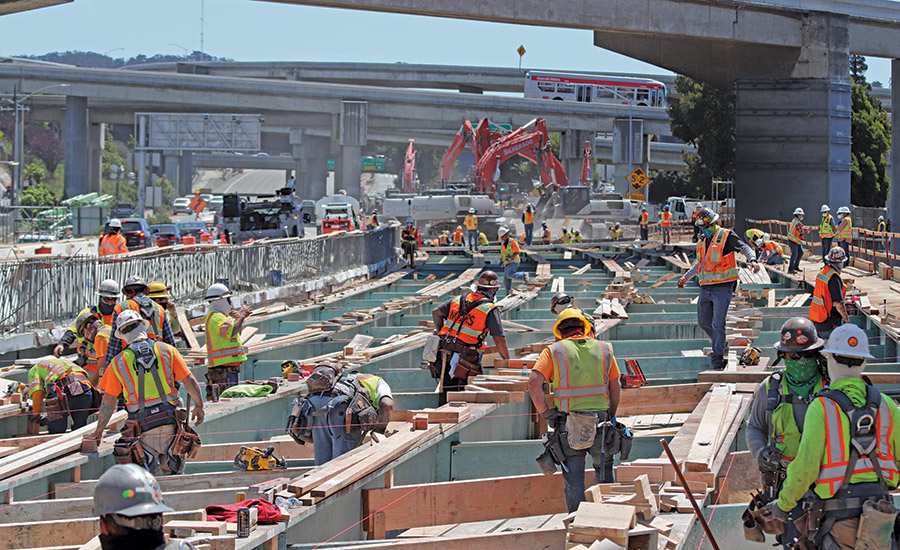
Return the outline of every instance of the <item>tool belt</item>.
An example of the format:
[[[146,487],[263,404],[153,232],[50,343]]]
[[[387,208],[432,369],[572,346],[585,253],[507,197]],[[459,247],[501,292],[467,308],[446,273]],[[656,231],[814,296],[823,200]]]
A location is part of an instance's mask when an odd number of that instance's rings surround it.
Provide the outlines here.
[[[113,455],[116,464],[135,464],[146,468],[147,464],[147,458],[140,441],[141,429],[139,421],[126,420],[125,424],[120,432],[120,436],[114,444]]]
[[[446,338],[441,338],[440,344],[440,348],[451,352],[458,353],[460,357],[470,363],[479,363],[481,354],[478,350],[470,346],[451,341]]]
[[[128,421],[137,423],[141,431],[147,431],[162,426],[176,423],[176,411],[175,406],[170,403],[167,402],[144,408],[143,411],[128,412]]]
[[[44,407],[48,414],[48,421],[54,421],[66,418],[69,412],[68,396],[76,396],[85,393],[85,386],[90,387],[88,380],[85,376],[79,373],[69,373],[64,376],[60,377],[49,386],[48,396],[53,395],[44,400]]]
[[[172,455],[185,459],[185,460],[194,458],[197,454],[202,444],[200,437],[194,429],[189,426],[188,419],[188,411],[185,409],[176,409],[175,414],[177,429],[171,450]]]
[[[879,524],[883,532],[886,514],[896,519],[897,513],[890,496],[879,482],[845,485],[834,497],[824,500],[814,494],[804,499],[802,506],[805,513],[796,523],[801,533],[799,541],[802,550],[811,550],[821,547],[824,537],[838,521],[860,517],[860,534],[866,524],[870,525],[866,529],[877,528],[872,524]],[[890,542],[885,546],[880,545],[871,534],[866,534],[864,548],[857,546],[858,550],[890,550]],[[894,536],[893,519],[891,519],[891,536]]]

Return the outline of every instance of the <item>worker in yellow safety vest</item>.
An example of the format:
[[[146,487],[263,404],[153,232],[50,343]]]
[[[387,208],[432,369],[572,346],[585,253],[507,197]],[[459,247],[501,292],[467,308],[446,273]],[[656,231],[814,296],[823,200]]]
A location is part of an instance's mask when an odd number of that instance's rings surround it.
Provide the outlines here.
[[[439,234],[438,241],[440,246],[449,246],[451,240],[449,231],[445,230]]]
[[[838,210],[838,214],[839,224],[836,230],[835,236],[840,247],[844,250],[846,258],[845,265],[849,264],[851,253],[850,249],[853,235],[853,227],[851,214],[849,208],[845,206],[841,206]]]
[[[712,343],[711,368],[718,370],[724,369],[726,365],[725,355],[726,345],[725,322],[726,316],[738,278],[738,271],[734,253],[739,250],[751,265],[752,272],[758,272],[760,268],[753,250],[737,237],[735,233],[718,225],[719,215],[710,209],[705,207],[698,212],[697,224],[702,232],[702,239],[697,243],[696,262],[678,281],[677,286],[681,289],[695,275],[699,275],[700,291],[698,302],[698,324],[710,338]]]
[[[71,416],[73,430],[84,427],[91,412],[93,390],[88,380],[88,373],[69,360],[60,358],[46,358],[37,362],[29,369],[28,376],[27,397],[32,400],[32,412],[29,416],[28,433],[36,435],[41,425],[47,425],[49,434],[65,433]]]
[[[856,325],[846,324],[834,329],[823,350],[830,382],[827,390],[817,395],[807,409],[797,456],[787,468],[786,478],[777,499],[767,507],[774,524],[790,521],[789,512],[801,504],[807,515],[798,522],[801,526],[797,546],[801,548],[848,550],[863,548],[871,550],[888,550],[896,547],[895,521],[897,514],[890,492],[900,484],[900,473],[897,462],[900,457],[900,430],[894,429],[900,420],[900,411],[893,399],[862,380],[867,361],[872,358],[866,332]]]
[[[521,218],[524,228],[524,241],[526,245],[531,245],[533,240],[534,210],[533,205],[529,203],[526,206]]]
[[[215,283],[206,290],[205,300],[209,303],[205,319],[205,328],[207,343],[207,398],[217,400],[219,394],[227,388],[238,384],[241,364],[248,359],[240,339],[244,321],[253,312],[247,305],[235,310],[232,303],[233,293],[223,283]]]
[[[500,227],[498,233],[501,249],[501,264],[504,269],[504,284],[507,295],[510,293],[513,279],[523,279],[527,285],[528,279],[527,273],[518,271],[520,264],[520,247],[518,243],[515,239],[510,239],[509,229],[505,227]]]
[[[611,235],[613,240],[616,241],[620,240],[621,236],[621,227],[619,222],[616,222],[612,227],[611,231]]]
[[[573,243],[579,243],[583,242],[583,238],[581,233],[580,230],[574,230],[574,235],[571,239]]]
[[[96,387],[102,375],[100,364],[107,365],[107,352],[111,334],[111,327],[105,325],[97,314],[92,312],[85,312],[80,315],[75,323],[77,333],[80,343],[78,349],[78,363],[89,375],[89,381],[92,387]]]
[[[641,207],[641,213],[638,220],[638,223],[640,231],[640,239],[643,241],[647,241],[649,238],[649,215],[647,211],[647,207],[645,205]]]
[[[813,295],[808,314],[820,336],[827,338],[836,327],[849,322],[848,314],[844,304],[845,294],[844,285],[841,278],[841,272],[845,257],[843,249],[836,246],[831,249],[823,259],[824,265],[817,275]]]
[[[377,209],[373,209],[371,214],[367,220],[367,229],[372,230],[376,229],[378,226]]]
[[[788,232],[788,239],[791,251],[791,258],[789,262],[787,273],[791,274],[796,273],[803,255],[803,239],[805,231],[805,227],[803,223],[804,215],[803,209],[798,207],[794,210],[793,215]]]
[[[98,301],[96,305],[91,305],[81,310],[76,318],[80,318],[84,313],[94,313],[98,315],[102,321],[103,325],[111,327],[120,290],[117,282],[111,279],[107,279],[100,282],[98,286]],[[76,323],[73,322],[67,329],[54,348],[53,353],[55,357],[59,357],[64,353],[67,348],[76,347],[80,347],[84,342],[79,338]]]
[[[620,446],[615,437],[621,433],[615,418],[621,394],[620,374],[611,344],[587,336],[590,325],[578,308],[567,308],[560,313],[552,329],[558,341],[544,348],[529,375],[528,390],[535,409],[547,422],[552,431],[547,444],[553,447],[550,454],[556,464],[562,463],[565,499],[568,511],[573,512],[585,498],[585,455],[590,454],[595,472],[595,483],[608,483],[613,481],[612,467],[615,453]],[[544,388],[546,382],[552,387],[553,403],[548,402]],[[544,455],[538,459],[544,468]]]
[[[821,219],[819,229],[819,234],[821,242],[821,252],[823,256],[831,250],[833,237],[835,236],[836,228],[834,217],[830,213],[830,208],[827,204],[823,204],[820,209],[821,215]]]
[[[487,246],[490,244],[488,239],[484,232],[479,232],[478,237],[478,245],[479,247],[483,246]],[[475,250],[478,250],[477,246]]]
[[[107,228],[107,233],[101,237],[98,253],[101,256],[123,254],[129,252],[124,235],[121,234],[122,225],[120,219],[113,219],[109,221]]]
[[[477,240],[478,230],[478,218],[474,208],[470,208],[467,215],[464,220],[464,224],[467,231],[467,246],[468,250],[478,250],[479,245]]]
[[[660,215],[660,224],[662,231],[663,244],[670,244],[670,234],[672,222],[672,216],[669,205],[665,205]]]
[[[184,439],[175,444],[176,435],[186,429],[187,413],[177,409],[178,396],[177,381],[181,381],[194,404],[191,414],[197,425],[203,422],[204,412],[199,385],[176,348],[165,343],[150,339],[147,334],[148,322],[135,311],[125,311],[120,317],[115,336],[126,343],[125,349],[113,359],[100,381],[99,389],[104,392],[95,432],[83,436],[82,451],[89,453],[96,452],[97,445],[114,411],[119,395],[123,398],[128,418],[114,449],[113,455],[117,463],[132,463],[140,465],[154,475],[176,475],[183,473],[186,457],[199,439],[193,431],[183,433]]]

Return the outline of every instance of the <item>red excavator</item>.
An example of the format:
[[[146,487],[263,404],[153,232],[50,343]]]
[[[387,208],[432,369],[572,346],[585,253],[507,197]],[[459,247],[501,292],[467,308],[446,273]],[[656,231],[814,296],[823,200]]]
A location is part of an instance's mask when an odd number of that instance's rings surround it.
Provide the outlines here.
[[[593,162],[591,150],[591,142],[587,139],[585,142],[583,156],[582,168],[580,180],[580,184],[584,186],[591,186],[593,183]]]
[[[402,177],[401,189],[402,193],[415,194],[417,190],[417,173],[417,151],[415,147],[414,140],[410,139],[405,155],[403,172]]]
[[[550,140],[544,119],[538,118],[493,143],[477,162],[474,180],[475,190],[493,197],[496,182],[499,178],[501,165],[507,160],[515,156],[521,156],[536,163],[544,188],[552,185],[561,186],[568,186],[568,178],[561,163],[553,154],[550,147]]]
[[[475,128],[468,119],[463,122],[453,141],[446,151],[441,161],[439,176],[440,181],[450,181],[453,168],[463,149],[468,146],[474,155],[476,164],[490,146],[496,141],[508,135],[509,131],[502,127],[491,123],[487,118],[483,118]]]

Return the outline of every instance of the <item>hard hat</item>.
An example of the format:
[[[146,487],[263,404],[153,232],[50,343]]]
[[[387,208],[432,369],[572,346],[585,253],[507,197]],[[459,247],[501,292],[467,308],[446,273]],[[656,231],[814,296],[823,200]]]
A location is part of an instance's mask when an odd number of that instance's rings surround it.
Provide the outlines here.
[[[646,211],[647,209],[646,205],[642,205],[641,208],[642,211]]]
[[[93,503],[93,514],[101,516],[113,514],[129,517],[170,513],[173,509],[165,505],[159,485],[155,478],[145,469],[135,464],[113,465],[100,477],[94,490]]]
[[[233,294],[228,288],[227,286],[221,283],[214,283],[207,288],[204,299],[209,302],[224,298],[230,298]]]
[[[823,204],[821,207],[820,212],[823,213],[830,212],[830,208],[827,204]]]
[[[841,206],[840,208],[839,206],[838,212],[839,214],[843,213],[844,214],[850,214],[850,210],[849,208],[845,206]]]
[[[825,342],[818,336],[814,325],[808,318],[802,317],[794,317],[787,320],[782,326],[780,341],[773,346],[777,351],[786,352],[814,351],[822,348]]]
[[[702,207],[699,211],[697,215],[697,220],[695,224],[699,227],[708,227],[716,223],[719,219],[719,214],[715,212],[711,209],[707,207]]]
[[[542,222],[541,226],[546,228],[547,227],[547,223],[546,222]]]
[[[553,333],[559,340],[564,338],[562,329],[565,328],[567,333],[570,326],[576,323],[574,321],[580,321],[583,332],[587,333],[590,324],[585,318],[582,311],[578,308],[574,307],[570,307],[565,309],[560,313],[556,322],[553,327]]]
[[[120,290],[118,283],[114,280],[110,279],[107,279],[100,282],[98,286],[98,295],[102,297],[117,298],[119,294]]]
[[[502,238],[503,237],[509,233],[509,229],[505,227],[500,227],[498,230],[498,236]]]
[[[665,205],[663,208],[664,211],[668,211],[670,210],[670,206],[669,205]]]
[[[347,194],[346,190],[341,189],[338,194],[345,195]]]
[[[577,235],[581,235],[581,234],[580,230],[576,230],[573,232]]]
[[[865,332],[859,326],[848,323],[835,328],[828,339],[823,352],[846,357],[852,357],[864,359],[875,359],[869,352],[868,338]]]
[[[499,278],[495,271],[485,270],[480,275],[476,283],[476,287],[480,289],[493,290],[497,290],[499,287]]]
[[[90,311],[82,313],[78,316],[74,324],[75,328],[75,333],[80,337],[84,338],[83,331],[84,329],[92,325],[94,321],[98,321],[99,317],[96,313]]]
[[[145,281],[140,276],[134,275],[126,279],[122,288],[123,290],[131,288],[132,289],[137,290],[137,288],[141,288],[146,289],[147,285]]]
[[[378,208],[373,208],[372,213],[375,214],[378,212],[377,209]]]
[[[414,223],[414,222],[413,218],[409,217],[408,219],[407,217],[406,224],[409,225],[413,225]]]
[[[166,284],[159,281],[149,283],[146,295],[150,298],[169,298],[168,289]]]
[[[768,243],[770,240],[770,236],[768,233],[764,233],[762,238],[765,243]]]
[[[753,366],[758,365],[760,360],[761,352],[760,348],[756,347],[747,347],[739,359],[739,365],[748,366]]]
[[[113,228],[121,228],[122,226],[121,221],[118,219],[111,219],[108,224],[108,227]]]
[[[462,229],[462,226],[457,226],[456,230],[459,231],[463,230]]]
[[[801,216],[805,215],[804,210],[801,208],[799,207],[795,209],[793,213],[794,216]]]
[[[616,228],[620,227],[620,223],[618,222],[616,222],[615,225]]]
[[[879,223],[880,221],[884,221],[884,217],[883,215],[879,215],[878,218]]]
[[[475,213],[475,209],[473,208],[469,208],[468,213],[473,214]]]
[[[531,211],[535,210],[534,209],[533,205],[529,203],[529,204],[526,205],[526,210]]]
[[[124,311],[117,316],[115,323],[116,324],[115,337],[124,340],[126,334],[132,332],[134,324],[141,324],[144,330],[149,327],[149,322],[141,316],[139,312],[130,309]]]
[[[569,295],[563,292],[557,292],[551,299],[551,313],[559,315],[563,308],[570,307],[574,302],[573,298]]]
[[[754,241],[757,246],[762,246],[764,243],[765,242],[763,238],[761,237]]]
[[[836,264],[842,266],[846,259],[846,253],[842,248],[838,246],[833,246],[829,251],[824,258],[824,261],[830,264]]]

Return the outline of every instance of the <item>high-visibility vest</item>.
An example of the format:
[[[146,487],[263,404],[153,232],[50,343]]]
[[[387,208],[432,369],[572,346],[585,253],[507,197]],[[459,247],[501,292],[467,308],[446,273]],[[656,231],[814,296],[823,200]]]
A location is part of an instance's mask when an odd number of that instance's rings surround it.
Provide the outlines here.
[[[28,378],[27,397],[32,397],[33,393],[37,391],[43,391],[46,395],[47,391],[47,386],[52,384],[62,377],[69,373],[81,374],[86,376],[85,371],[67,359],[57,358],[52,358],[42,359],[29,369]]]
[[[114,375],[122,386],[126,409],[130,414],[139,411],[139,377],[142,371],[144,379],[143,383],[144,407],[150,407],[166,402],[174,404],[177,399],[173,368],[174,357],[178,352],[175,348],[163,342],[155,342],[147,340],[140,340],[126,348],[114,358],[111,367]],[[139,342],[150,344],[155,365],[163,391],[161,395],[154,376],[152,370],[138,370],[136,354],[132,347]]]
[[[549,347],[553,368],[553,380],[551,384],[556,405],[561,412],[568,412],[577,410],[588,411],[603,411],[609,409],[608,396],[608,375],[613,359],[613,350],[609,343],[586,337],[569,338],[556,342]]]
[[[377,387],[382,378],[373,374],[356,374],[356,380],[368,391],[371,403],[376,409],[379,408],[379,400]]]
[[[97,331],[93,342],[82,339],[78,347],[78,354],[84,358],[83,368],[92,373],[97,372],[99,356],[96,350],[98,343],[106,344],[103,346],[105,358],[105,348],[108,347],[109,340],[111,337],[111,327],[104,325]]]
[[[821,396],[816,399],[824,406],[825,418],[826,450],[823,454],[818,477],[816,481],[814,491],[821,498],[826,499],[834,496],[844,480],[849,463],[851,439],[850,434],[849,419],[837,402],[827,396]],[[890,438],[893,431],[892,419],[886,396],[882,395],[875,421],[877,438],[876,461],[889,488],[896,487],[900,474],[890,443]],[[867,457],[861,457],[857,460],[849,483],[876,482],[878,478],[871,460]]]
[[[848,241],[852,240],[852,218],[848,215],[843,218],[837,231],[836,236],[839,241],[845,240]],[[846,220],[846,224],[844,223]]]
[[[812,301],[809,308],[808,315],[811,320],[820,324],[829,318],[833,305],[831,295],[828,286],[831,277],[836,276],[840,282],[840,276],[838,272],[830,266],[824,266],[817,275],[814,290]]]
[[[835,234],[836,229],[833,216],[829,213],[826,212],[822,217],[819,228],[819,232],[820,238],[833,238]]]
[[[415,228],[411,228],[405,227],[401,233],[401,237],[402,241],[407,242],[417,242],[417,231]]]
[[[878,231],[881,232],[885,232],[886,230],[886,222],[882,221],[881,220],[878,224]]]
[[[642,226],[647,226],[649,221],[649,216],[647,212],[646,211],[642,211],[640,217],[639,225]]]
[[[765,233],[761,230],[754,228],[746,230],[745,235],[747,239],[753,242],[763,237]]]
[[[449,239],[446,234],[441,233],[443,234],[439,235],[438,241],[440,245],[445,245],[449,244]]]
[[[788,237],[789,241],[802,245],[803,223],[796,217],[792,219],[790,226]]]
[[[460,319],[461,303],[463,299],[470,304],[486,297],[482,294],[473,292],[466,295],[457,296],[450,304],[450,310],[438,335],[451,337],[466,345],[479,349],[485,349],[484,341],[488,333],[487,317],[496,306],[493,302],[488,301],[470,309],[467,314]]]
[[[98,305],[94,305],[82,309],[76,316],[72,323],[66,329],[76,335],[75,341],[81,346],[85,340],[77,336],[77,331],[74,322],[83,314],[88,313],[92,313],[99,316],[103,325],[111,327],[115,313],[115,309],[109,315],[103,315],[100,311]]]
[[[548,228],[543,230],[542,235],[542,241],[546,243],[550,243],[551,241],[551,233],[549,229]]]
[[[771,418],[772,432],[769,436],[785,461],[792,461],[797,455],[801,438],[801,431],[797,424],[792,403],[790,401],[798,397],[790,393],[785,376],[781,375],[777,377],[771,376],[766,379],[766,396],[770,394],[773,389],[777,392],[777,405],[771,412]],[[810,395],[814,395],[825,388],[824,380],[820,375]],[[780,388],[771,388],[771,382],[780,378]]]
[[[671,227],[671,222],[672,216],[671,212],[663,211],[660,217],[661,218],[660,225],[663,227]]]
[[[134,298],[118,303],[115,308],[116,315],[128,309],[138,312],[142,317],[151,323],[147,329],[148,336],[154,339],[162,340],[164,332],[163,327],[167,320],[167,315],[164,308],[144,295],[139,295]],[[139,302],[144,302],[146,300],[146,306],[143,310]],[[150,312],[149,316],[146,311]]]
[[[453,242],[456,243],[463,243],[463,232],[460,230],[458,230],[454,232],[453,237]]]
[[[377,225],[376,216],[373,214],[368,217],[368,226],[371,228],[376,228],[378,224]]]
[[[711,239],[702,239],[698,241],[696,251],[700,264],[698,276],[700,285],[706,285],[724,283],[739,280],[738,272],[734,253],[724,254],[724,247],[730,232],[727,228],[719,228]]]
[[[526,225],[530,225],[533,224],[534,220],[534,215],[533,211],[530,211],[526,210],[523,214],[524,218],[524,222],[522,222]]]
[[[582,235],[578,234],[577,234],[572,238],[572,242],[575,243],[579,243],[583,241],[583,239]]]
[[[464,220],[464,224],[467,230],[477,230],[478,226],[478,219],[476,215],[472,214],[468,214]]]
[[[206,313],[205,324],[205,329],[207,344],[207,362],[208,368],[245,362],[247,357],[238,335],[233,334],[233,319],[223,313],[210,310]]]
[[[615,240],[618,240],[621,234],[621,228],[613,228],[612,231],[612,235]]]
[[[769,241],[769,242],[765,244],[764,250],[773,252],[773,255],[777,255],[782,256],[783,254],[783,247],[779,244],[773,241]]]
[[[485,246],[489,245],[489,241],[485,234],[481,231],[478,236],[478,242],[479,246]]]
[[[126,253],[129,251],[127,247],[125,237],[119,233],[108,234],[103,237],[98,252],[100,256],[111,255]]]
[[[518,243],[512,239],[508,239],[505,243],[501,241],[501,262],[503,266],[513,263],[520,263],[520,256],[519,258],[520,249]]]

